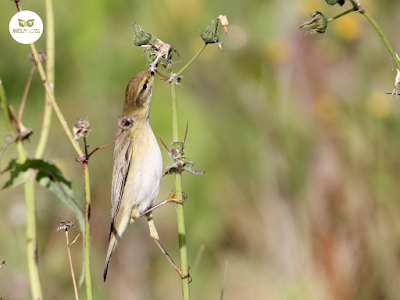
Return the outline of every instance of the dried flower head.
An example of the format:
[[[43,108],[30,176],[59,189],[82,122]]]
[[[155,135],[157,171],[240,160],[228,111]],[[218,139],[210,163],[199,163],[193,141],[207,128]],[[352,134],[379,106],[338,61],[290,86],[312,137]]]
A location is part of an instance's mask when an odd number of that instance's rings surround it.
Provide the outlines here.
[[[134,121],[132,118],[124,117],[123,118],[119,118],[118,123],[118,127],[123,130],[127,130],[133,127]]]
[[[30,135],[32,135],[34,131],[32,128],[26,128],[22,126],[21,125],[21,130],[18,134],[18,138],[21,140],[29,139]]]
[[[312,34],[317,33],[321,33],[321,34],[325,32],[328,23],[326,17],[320,12],[318,11],[313,14],[315,15],[309,15],[313,18],[311,20],[304,23],[300,26],[300,29],[302,29],[306,31],[306,33],[310,33]]]
[[[221,15],[220,14],[218,18],[220,22],[222,27],[223,27],[225,35],[228,31],[229,23],[227,17],[228,16]]]
[[[45,51],[39,50],[38,51],[38,55],[41,62],[43,62],[47,59],[47,55]],[[33,62],[35,63],[35,59],[33,53],[30,53],[29,55],[29,59]]]
[[[77,125],[76,123],[73,127],[73,131],[75,140],[76,140],[82,137],[88,137],[90,130],[90,124],[88,121],[81,118],[81,119],[78,120]]]
[[[57,232],[63,231],[67,231],[70,227],[74,227],[78,228],[77,227],[73,221],[61,221],[61,222],[57,229]]]

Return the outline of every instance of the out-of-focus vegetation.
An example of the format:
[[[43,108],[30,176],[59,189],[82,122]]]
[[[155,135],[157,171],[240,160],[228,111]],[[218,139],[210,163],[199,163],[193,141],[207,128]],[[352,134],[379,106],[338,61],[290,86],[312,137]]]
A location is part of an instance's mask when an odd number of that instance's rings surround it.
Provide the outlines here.
[[[191,295],[193,299],[216,299],[220,293],[225,265],[228,260],[224,299],[398,299],[400,292],[400,184],[400,99],[384,94],[393,90],[395,67],[387,50],[370,24],[360,14],[352,13],[330,23],[324,35],[305,35],[298,27],[310,14],[321,10],[328,18],[350,7],[329,6],[322,0],[284,1],[228,1],[192,0],[148,1],[54,1],[56,20],[56,65],[55,96],[70,126],[79,118],[88,118],[92,128],[88,141],[92,149],[110,142],[115,136],[117,119],[122,110],[125,88],[132,76],[146,68],[141,49],[133,46],[132,20],[177,49],[184,64],[203,45],[198,33],[220,14],[226,14],[231,24],[227,35],[222,37],[222,50],[211,44],[183,75],[183,88],[178,87],[179,115],[182,134],[189,119],[186,155],[196,162],[196,170],[207,170],[204,176],[183,175],[183,185],[189,199],[185,202],[189,263],[192,267],[201,245],[206,246],[197,269],[192,269]],[[180,280],[149,236],[146,221],[140,220],[128,229],[113,258],[106,283],[102,284],[102,271],[108,239],[110,216],[110,191],[113,148],[96,152],[90,160],[92,199],[92,274],[95,299],[180,299]],[[37,196],[39,263],[44,299],[73,299],[73,291],[64,237],[55,230],[62,220],[74,220],[72,213],[49,192],[38,187]],[[26,259],[25,238],[24,191],[22,187],[0,191],[0,260],[8,259],[0,270],[0,296],[4,299],[30,299]],[[0,76],[11,104],[18,108],[31,66],[29,45],[20,45],[12,39],[8,31],[8,22],[17,11],[12,1],[2,1],[0,5]],[[83,181],[82,166],[75,162],[76,155],[54,115],[46,158],[56,163],[73,182],[76,199],[83,205]],[[387,0],[361,0],[361,4],[379,23],[394,47],[399,51],[400,2]],[[156,82],[150,120],[154,131],[167,143],[171,140],[171,115],[169,90],[161,79]],[[44,100],[44,91],[39,75],[35,74],[27,101],[24,124],[37,130],[25,146],[32,155],[39,136]],[[174,259],[178,261],[178,242],[174,204],[156,210],[154,217],[163,244]],[[40,1],[23,1],[23,9],[35,11],[45,21],[44,4]],[[75,267],[79,273],[82,257],[81,240],[71,248]],[[159,200],[166,199],[173,186],[173,177],[163,179]],[[12,145],[2,159],[2,168],[18,154]],[[38,49],[45,49],[45,39],[44,35],[36,44]],[[0,135],[3,140],[7,129],[1,120]],[[171,163],[164,150],[164,166]],[[0,186],[8,179],[8,175],[1,175]]]

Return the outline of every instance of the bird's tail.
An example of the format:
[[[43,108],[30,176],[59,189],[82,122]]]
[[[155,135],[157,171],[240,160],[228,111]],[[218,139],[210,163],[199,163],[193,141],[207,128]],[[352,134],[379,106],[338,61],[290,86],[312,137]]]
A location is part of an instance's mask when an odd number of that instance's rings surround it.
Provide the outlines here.
[[[109,239],[109,244],[106,257],[103,274],[103,281],[105,282],[107,275],[108,270],[111,257],[116,248],[119,241],[127,227],[129,223],[129,218],[125,218],[128,220],[121,220],[123,221],[118,223],[120,224],[115,224],[114,221],[111,224],[110,234]]]

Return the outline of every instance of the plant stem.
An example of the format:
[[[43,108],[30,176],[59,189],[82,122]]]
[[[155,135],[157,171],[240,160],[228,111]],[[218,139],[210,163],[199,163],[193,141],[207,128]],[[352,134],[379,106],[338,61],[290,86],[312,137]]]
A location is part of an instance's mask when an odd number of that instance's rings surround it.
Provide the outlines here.
[[[91,227],[90,223],[91,211],[91,199],[90,186],[89,173],[88,164],[86,160],[83,163],[84,172],[85,188],[85,245],[85,262],[86,286],[87,300],[92,300],[92,295],[91,272],[91,260],[90,251],[91,247],[90,240]]]
[[[46,16],[46,53],[47,57],[46,64],[46,72],[47,78],[51,91],[54,96],[54,78],[55,70],[54,72],[55,62],[55,43],[54,20],[54,16],[53,5],[52,0],[45,0]],[[39,141],[36,149],[35,156],[37,158],[42,158],[44,155],[48,140],[52,113],[51,101],[49,95],[46,94],[45,99],[45,104],[43,120],[41,133]]]
[[[226,280],[227,269],[228,265],[228,261],[226,261],[225,266],[223,278],[221,292],[220,300],[223,300],[225,286]]]
[[[178,76],[183,72],[184,72],[189,65],[199,56],[206,46],[207,44],[204,43],[203,45],[196,55],[185,65],[182,69],[177,72],[176,76]]]
[[[39,277],[38,260],[37,242],[36,227],[36,217],[35,180],[33,171],[28,171],[30,176],[28,180],[24,185],[25,189],[26,213],[26,229],[27,251],[27,258],[29,275],[31,287],[32,299],[37,300],[43,299],[42,294],[41,286]],[[17,145],[19,156],[20,163],[23,164],[27,159],[23,145],[22,141],[18,141]]]
[[[27,97],[32,79],[34,72],[36,68],[36,65],[33,65],[30,72],[26,86],[24,92],[22,100],[20,106],[18,116],[18,120],[21,124],[22,123],[22,119],[25,106]]]
[[[186,243],[185,222],[183,206],[183,202],[182,204],[176,204],[178,223],[179,245],[180,255],[181,269],[184,274],[188,274],[187,252]],[[172,105],[172,116],[173,138],[174,143],[179,141],[178,131],[177,108],[176,85],[176,79],[174,79],[171,85]],[[175,173],[175,191],[177,199],[182,199],[182,173]],[[186,279],[182,279],[182,284],[183,300],[190,300],[189,282],[189,278],[184,278]]]
[[[90,269],[91,265],[90,260],[90,206],[91,202],[90,195],[89,169],[87,163],[84,162],[85,188],[86,195],[85,208],[86,217],[85,224],[85,268],[86,272],[85,277],[87,296],[87,300],[91,300],[92,298],[91,272]],[[77,153],[80,158],[84,155],[77,142],[74,138],[57,104],[47,79],[46,74],[40,60],[34,43],[31,43],[30,45],[35,58],[35,61],[38,67],[39,72],[48,96],[52,105],[61,124],[70,141]]]
[[[355,8],[351,8],[353,9],[350,9],[340,14],[339,14],[336,16],[330,18],[326,21],[329,22],[334,21],[334,20],[347,14],[355,11]]]
[[[72,277],[73,285],[74,286],[75,298],[77,300],[79,300],[79,297],[76,283],[74,271],[72,261],[70,249],[69,238],[68,234],[68,230],[65,230],[66,238],[68,253],[69,260]]]
[[[400,62],[398,57],[396,53],[393,48],[388,39],[380,27],[377,23],[367,12],[363,11],[359,12],[366,17],[369,22],[371,23],[382,39],[393,58],[393,59],[396,64],[398,70],[400,70]]]
[[[79,144],[75,140],[70,129],[69,129],[64,117],[61,112],[57,104],[51,89],[48,82],[42,63],[41,63],[34,43],[31,43],[30,45],[35,58],[35,61],[38,67],[41,78],[44,84],[45,89],[54,109],[59,120],[72,145],[78,154],[78,156],[83,156],[83,153],[79,146]]]
[[[353,6],[356,11],[361,11],[362,9],[358,4],[357,2],[353,0],[349,0]]]
[[[34,174],[30,173],[30,177],[24,186],[25,188],[26,214],[26,230],[27,252],[28,269],[31,287],[32,298],[35,300],[39,300],[43,299],[39,277],[37,245],[36,226],[35,195],[35,183]],[[8,107],[3,85],[0,83],[0,100],[2,105],[6,123],[10,134],[15,135],[15,130],[12,125],[8,112]],[[27,157],[25,151],[22,141],[18,141],[17,145],[17,149],[19,156],[19,163],[22,164],[26,161]]]
[[[349,0],[352,4],[355,10],[363,15],[372,25],[378,33],[382,39],[393,58],[393,59],[396,64],[397,69],[400,70],[400,61],[397,55],[389,41],[384,33],[376,21],[360,6],[359,6],[357,2],[353,0]]]

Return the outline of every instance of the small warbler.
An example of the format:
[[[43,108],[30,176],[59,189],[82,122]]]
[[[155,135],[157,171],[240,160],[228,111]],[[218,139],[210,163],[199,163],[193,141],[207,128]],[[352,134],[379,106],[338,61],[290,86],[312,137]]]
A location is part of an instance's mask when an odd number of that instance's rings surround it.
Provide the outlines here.
[[[130,129],[118,128],[118,134],[122,134],[116,139],[115,146],[113,164],[111,210],[111,226],[108,249],[104,269],[103,278],[105,282],[111,256],[128,225],[138,218],[152,206],[159,192],[163,171],[162,173],[163,164],[161,152],[149,122],[149,111],[152,99],[154,83],[154,73],[149,70],[140,73],[133,77],[126,88],[124,109],[121,117],[133,119],[133,125]],[[158,236],[150,212],[148,218],[151,235],[158,245]]]

